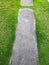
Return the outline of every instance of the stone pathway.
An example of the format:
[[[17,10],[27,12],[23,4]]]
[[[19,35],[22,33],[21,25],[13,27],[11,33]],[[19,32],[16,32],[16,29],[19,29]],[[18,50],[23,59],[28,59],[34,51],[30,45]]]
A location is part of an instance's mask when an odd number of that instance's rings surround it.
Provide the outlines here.
[[[18,24],[16,34],[16,36],[13,49],[12,54],[10,61],[10,65],[37,65],[38,61],[38,51],[37,46],[36,33],[36,27],[34,14],[33,10],[29,8],[24,8],[19,10],[18,20]]]
[[[21,0],[21,5],[26,6],[32,6],[33,4],[33,0]]]

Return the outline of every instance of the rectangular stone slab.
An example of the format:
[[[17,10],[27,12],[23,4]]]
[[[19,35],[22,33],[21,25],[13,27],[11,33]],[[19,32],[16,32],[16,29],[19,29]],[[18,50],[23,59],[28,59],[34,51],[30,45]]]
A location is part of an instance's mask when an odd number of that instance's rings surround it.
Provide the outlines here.
[[[36,31],[35,20],[33,10],[28,8],[23,8],[25,9],[20,9],[19,11],[18,20],[18,24],[16,34],[16,36],[13,49],[11,58],[10,63],[10,65],[37,65],[38,61],[38,55],[37,44],[36,35]]]
[[[21,0],[21,5],[24,6],[32,6],[33,4],[33,0]]]

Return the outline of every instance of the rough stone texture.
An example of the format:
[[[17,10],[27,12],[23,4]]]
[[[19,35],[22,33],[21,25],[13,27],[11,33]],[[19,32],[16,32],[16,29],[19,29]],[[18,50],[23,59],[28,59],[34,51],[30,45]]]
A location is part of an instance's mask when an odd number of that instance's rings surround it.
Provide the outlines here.
[[[18,25],[16,33],[16,37],[15,42],[13,49],[12,56],[11,55],[10,65],[37,65],[38,59],[38,53],[37,46],[36,33],[35,20],[34,15],[32,9],[24,8],[26,9],[20,9],[18,17]]]
[[[33,4],[33,0],[21,0],[21,5],[26,6],[32,6]]]

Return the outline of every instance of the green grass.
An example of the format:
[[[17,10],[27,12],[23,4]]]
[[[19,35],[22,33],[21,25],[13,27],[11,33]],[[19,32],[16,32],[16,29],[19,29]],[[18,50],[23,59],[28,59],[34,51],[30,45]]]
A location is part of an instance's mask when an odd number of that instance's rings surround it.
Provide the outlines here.
[[[13,44],[15,37],[15,33],[16,27],[18,20],[17,22],[17,18],[19,7],[19,1],[13,0],[0,0],[0,65],[9,65],[9,60],[11,55],[11,51],[13,46]]]
[[[10,58],[12,50],[13,44],[15,37],[15,32],[18,20],[17,20],[19,8],[23,8],[24,7],[20,6],[20,0],[0,0],[0,65],[9,65]],[[39,59],[39,65],[49,65],[49,2],[48,4],[47,0],[34,0],[34,5],[32,8],[32,6],[28,8],[30,8],[34,9],[35,16],[36,20],[36,24],[37,38],[38,45]]]
[[[33,2],[35,3],[34,8],[36,20],[36,24],[37,34],[38,48],[39,56],[39,65],[49,65],[49,3],[45,1],[46,2],[35,2],[37,3]]]

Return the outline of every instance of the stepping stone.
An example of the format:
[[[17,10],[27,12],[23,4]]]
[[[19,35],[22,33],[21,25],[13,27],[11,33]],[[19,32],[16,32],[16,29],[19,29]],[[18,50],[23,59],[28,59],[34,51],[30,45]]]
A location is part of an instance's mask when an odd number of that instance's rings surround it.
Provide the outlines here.
[[[21,0],[21,5],[24,6],[32,6],[33,4],[33,0]]]
[[[37,46],[36,33],[35,20],[33,10],[28,8],[23,8],[25,9],[20,9],[19,11],[18,20],[18,24],[16,34],[16,36],[13,49],[11,58],[10,63],[10,65],[37,65],[38,61],[38,53]]]

